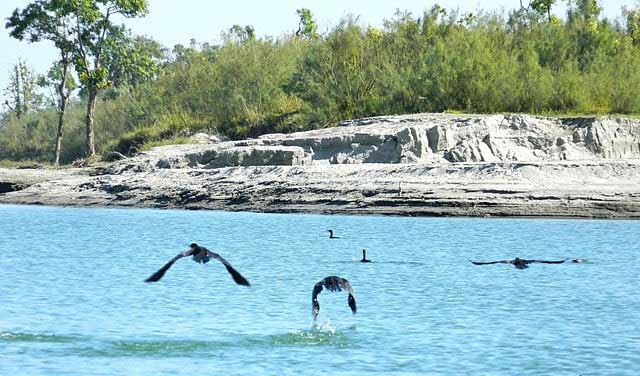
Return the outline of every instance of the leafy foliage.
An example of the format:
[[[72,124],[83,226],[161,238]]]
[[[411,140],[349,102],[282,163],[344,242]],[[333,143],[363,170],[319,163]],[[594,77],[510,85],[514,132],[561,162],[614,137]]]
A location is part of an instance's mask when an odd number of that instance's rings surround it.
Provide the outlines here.
[[[5,26],[10,29],[11,36],[20,40],[25,39],[34,42],[44,39],[53,41],[62,56],[62,61],[68,66],[70,60],[77,73],[80,83],[87,94],[86,141],[86,155],[91,156],[95,155],[94,134],[94,117],[95,103],[99,89],[103,90],[114,84],[109,79],[114,69],[129,71],[135,71],[133,76],[150,76],[155,74],[153,61],[135,49],[129,47],[128,31],[122,26],[114,24],[112,18],[118,15],[129,18],[144,16],[148,10],[146,0],[36,0],[28,5],[21,11],[16,9]],[[113,60],[118,60],[114,65]]]
[[[305,8],[297,9],[297,13],[300,19],[299,23],[299,27],[297,31],[296,30],[296,35],[301,36],[312,39],[315,39],[319,37],[317,30],[317,23],[313,18],[312,14],[310,10]]]
[[[193,41],[187,46],[178,45],[168,52],[152,40],[131,38],[121,45],[105,45],[109,56],[84,81],[119,83],[120,89],[103,91],[96,101],[96,139],[99,152],[119,151],[124,153],[173,140],[185,142],[190,134],[203,130],[220,133],[231,138],[253,137],[268,132],[288,132],[330,126],[342,119],[387,114],[426,112],[511,112],[591,114],[613,113],[640,114],[640,10],[626,8],[619,22],[602,19],[598,4],[593,0],[571,0],[566,19],[559,19],[548,11],[554,2],[541,0],[515,10],[506,15],[493,13],[460,14],[435,6],[418,16],[399,11],[378,28],[368,27],[349,16],[324,35],[319,35],[311,11],[299,9],[300,26],[298,32],[278,39],[257,37],[252,27],[236,25],[223,34],[223,43],[215,45]],[[52,137],[46,135],[50,110],[43,110],[20,119],[7,115],[0,130],[0,158],[45,160]],[[71,135],[65,142],[63,160],[68,161],[81,155],[82,145],[77,134],[82,124],[81,102],[76,102],[69,111]],[[90,7],[78,17],[89,20],[101,19],[94,9]],[[116,49],[146,51],[144,60]]]

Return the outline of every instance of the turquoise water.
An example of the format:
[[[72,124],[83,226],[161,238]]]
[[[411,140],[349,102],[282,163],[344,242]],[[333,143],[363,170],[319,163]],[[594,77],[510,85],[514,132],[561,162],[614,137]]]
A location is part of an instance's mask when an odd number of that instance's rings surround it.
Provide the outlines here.
[[[263,214],[122,209],[75,209],[42,207],[0,206],[0,375],[369,375],[451,374],[498,375],[640,375],[640,265],[632,260],[640,255],[640,222],[573,220],[415,218]],[[193,241],[219,252],[253,284],[250,288],[236,285],[218,262],[202,265],[180,259],[159,283],[146,284],[142,281]],[[358,315],[351,316],[345,293],[321,293],[318,326],[313,326],[310,295],[314,284],[327,275],[338,275],[351,280],[358,304]],[[521,271],[509,265],[474,266],[466,259],[495,260],[518,257],[541,258],[587,257],[589,264],[537,265]],[[371,264],[358,263],[362,248],[367,248]],[[326,230],[332,227],[341,239],[328,240]]]

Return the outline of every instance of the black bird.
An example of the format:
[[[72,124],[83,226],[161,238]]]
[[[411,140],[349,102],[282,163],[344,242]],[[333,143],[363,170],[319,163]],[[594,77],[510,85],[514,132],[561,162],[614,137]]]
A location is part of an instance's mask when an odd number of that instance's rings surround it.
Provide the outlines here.
[[[188,250],[183,251],[173,258],[160,269],[145,280],[145,282],[155,282],[159,281],[170,267],[178,260],[184,257],[192,256],[192,259],[196,262],[205,264],[212,258],[220,261],[231,275],[234,281],[239,285],[250,286],[248,280],[244,277],[227,262],[226,260],[216,253],[209,251],[206,247],[199,246],[195,243],[191,243]]]
[[[314,286],[312,294],[312,309],[314,321],[316,320],[320,307],[317,298],[318,294],[323,290],[323,287],[332,292],[339,292],[343,290],[348,291],[348,304],[353,314],[356,315],[357,308],[353,290],[348,280],[337,276],[328,276],[323,279]]]
[[[368,263],[372,261],[368,259],[366,259],[366,249],[363,249],[362,252],[363,255],[361,260],[359,261],[363,263]]]
[[[567,259],[559,261],[534,260],[525,259],[521,259],[517,257],[512,260],[505,260],[486,262],[476,262],[469,260],[471,262],[475,265],[481,265],[501,263],[507,264],[511,264],[515,267],[519,269],[523,269],[528,268],[528,264],[532,263],[536,263],[557,264],[564,263]]]
[[[334,233],[333,230],[329,229],[330,230],[326,230],[328,231],[330,235],[329,238],[332,239],[339,239],[339,237],[335,236],[334,237]]]

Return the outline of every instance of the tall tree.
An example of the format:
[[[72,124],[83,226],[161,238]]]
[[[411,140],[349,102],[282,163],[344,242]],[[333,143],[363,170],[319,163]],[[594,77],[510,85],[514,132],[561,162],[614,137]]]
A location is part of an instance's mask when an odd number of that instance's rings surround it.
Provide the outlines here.
[[[153,78],[157,77],[161,70],[160,66],[168,61],[168,52],[156,41],[147,37],[137,36],[133,37],[125,34],[120,37],[117,44],[109,43],[107,47],[106,56],[104,64],[108,74],[107,79],[111,87],[105,95],[106,98],[113,99],[120,95],[122,89],[129,91],[133,90],[139,85]]]
[[[75,86],[69,82],[73,55],[73,44],[69,37],[72,33],[72,19],[63,6],[56,1],[44,1],[40,0],[26,6],[21,12],[17,8],[6,22],[6,27],[11,29],[10,35],[19,40],[26,40],[31,43],[47,40],[52,41],[59,52],[59,59],[44,79],[43,85],[55,87],[57,97],[55,101],[58,114],[58,120],[55,147],[54,163],[59,165],[64,125],[64,117],[70,93],[69,88]]]
[[[57,132],[56,134],[54,162],[57,166],[60,162],[62,149],[62,143],[64,127],[64,117],[69,100],[72,93],[77,87],[77,83],[70,74],[70,61],[63,59],[53,64],[47,74],[40,79],[40,86],[51,88],[54,93],[52,101],[56,107],[58,118]]]
[[[6,27],[12,29],[11,34],[20,40],[27,35],[30,41],[45,39],[52,40],[61,53],[68,51],[81,84],[87,95],[87,108],[85,121],[86,129],[86,154],[89,158],[95,154],[94,115],[98,92],[110,86],[108,64],[109,54],[129,33],[123,26],[114,24],[113,17],[120,16],[127,18],[141,17],[147,13],[147,0],[36,0],[21,11],[16,9],[8,21]],[[61,21],[64,25],[64,32],[59,32]]]
[[[42,104],[42,96],[37,93],[37,77],[33,70],[23,61],[19,60],[11,69],[9,75],[9,83],[5,90],[5,94],[9,98],[5,100],[5,106],[19,118],[30,111],[34,110]]]
[[[114,87],[125,86],[134,88],[140,84],[145,82],[154,77],[160,72],[160,65],[166,63],[169,59],[169,51],[158,42],[150,38],[142,36],[125,37],[115,48],[110,50],[108,55],[109,75],[109,80]],[[137,69],[128,69],[133,67]]]
[[[605,42],[601,36],[598,19],[602,9],[598,4],[597,0],[569,0],[570,7],[568,13],[568,27],[576,31],[576,38],[574,44],[577,50],[577,58],[579,67],[582,71],[586,71],[591,65],[598,54],[599,51]]]
[[[626,28],[627,32],[631,38],[634,45],[640,45],[640,7],[636,7],[631,9],[623,8],[623,14],[626,20]]]
[[[96,0],[92,1],[58,0],[64,2],[71,3],[75,6],[70,9],[71,16],[75,18],[76,24],[73,37],[75,46],[74,51],[75,67],[81,82],[87,93],[87,108],[85,124],[86,128],[86,152],[88,158],[95,155],[94,117],[96,101],[99,91],[108,88],[111,84],[108,80],[109,75],[107,62],[109,58],[108,50],[113,51],[118,44],[128,35],[126,29],[113,23],[112,17],[119,15],[128,18],[144,16],[147,12],[147,5],[146,0]]]

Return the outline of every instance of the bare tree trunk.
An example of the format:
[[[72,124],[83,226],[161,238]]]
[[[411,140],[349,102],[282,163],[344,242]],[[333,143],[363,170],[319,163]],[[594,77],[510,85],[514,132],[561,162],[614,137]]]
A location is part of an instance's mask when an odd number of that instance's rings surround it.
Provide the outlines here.
[[[64,120],[64,116],[69,95],[70,94],[64,90],[66,90],[66,86],[68,70],[68,60],[63,57],[61,64],[62,73],[58,87],[59,104],[58,111],[58,125],[56,138],[55,155],[55,166],[60,164],[61,149],[63,133]]]
[[[67,98],[61,98],[61,101],[58,112],[58,123],[56,139],[55,156],[55,165],[60,165],[61,150],[63,133],[64,117],[66,106]]]
[[[21,89],[22,91],[21,84],[21,74],[20,69],[18,65],[17,64],[14,68],[14,69],[16,80],[15,96],[16,98],[16,110],[15,108],[16,116],[19,120],[20,119],[23,112],[22,111],[22,101],[20,97]],[[21,64],[20,60],[18,64]]]
[[[91,157],[95,156],[94,127],[94,115],[97,96],[97,88],[89,88],[87,109],[86,118],[86,156]]]

